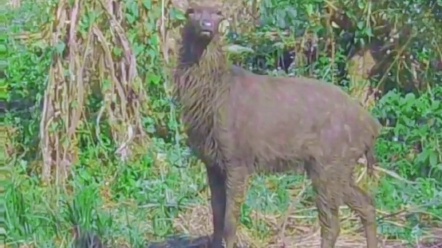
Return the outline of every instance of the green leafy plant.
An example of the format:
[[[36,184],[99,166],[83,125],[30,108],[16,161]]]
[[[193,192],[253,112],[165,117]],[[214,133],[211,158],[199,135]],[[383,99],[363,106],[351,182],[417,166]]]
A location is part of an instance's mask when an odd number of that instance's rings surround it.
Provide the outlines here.
[[[389,164],[393,169],[397,170],[403,175],[413,179],[423,177],[436,178],[440,178],[442,166],[441,154],[441,143],[442,137],[439,131],[442,126],[442,105],[441,100],[436,98],[441,92],[441,88],[435,88],[434,90],[425,93],[417,97],[414,93],[409,93],[403,96],[395,91],[390,92],[381,99],[374,112],[377,116],[385,121],[388,126],[387,130],[382,141],[379,145],[383,150],[379,151],[379,154],[386,155],[382,159],[389,162]]]

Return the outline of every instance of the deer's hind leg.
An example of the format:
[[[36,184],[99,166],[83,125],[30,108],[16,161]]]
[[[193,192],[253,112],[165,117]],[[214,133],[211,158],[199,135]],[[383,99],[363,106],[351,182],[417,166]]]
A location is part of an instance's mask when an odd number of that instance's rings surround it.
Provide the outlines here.
[[[339,185],[335,183],[334,178],[326,173],[324,167],[317,163],[308,163],[305,168],[310,179],[311,179],[313,188],[316,194],[316,204],[320,226],[321,238],[321,248],[334,248],[338,237],[340,233],[339,206],[340,206],[340,190]]]
[[[346,187],[344,201],[353,211],[357,213],[360,218],[365,232],[367,243],[367,248],[377,248],[376,221],[376,211],[374,203],[373,198],[369,196],[366,192],[354,184],[354,182],[350,182],[348,187]]]
[[[320,189],[317,193],[316,201],[316,205],[318,212],[318,217],[320,225],[321,231],[321,248],[334,248],[338,237],[340,233],[339,207],[333,205],[328,197],[324,197]]]

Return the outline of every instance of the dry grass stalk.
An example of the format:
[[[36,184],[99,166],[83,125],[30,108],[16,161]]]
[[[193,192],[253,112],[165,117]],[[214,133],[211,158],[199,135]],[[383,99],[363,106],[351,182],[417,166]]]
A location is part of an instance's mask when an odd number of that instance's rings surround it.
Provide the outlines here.
[[[0,145],[2,149],[2,151],[4,151],[5,158],[8,159],[15,155],[16,153],[16,148],[14,145],[13,140],[14,142],[14,137],[17,133],[17,129],[11,126],[1,125],[0,128]]]
[[[63,43],[65,47],[61,53],[54,56],[53,62],[49,72],[49,81],[45,93],[42,119],[40,125],[41,150],[43,157],[42,177],[44,181],[49,181],[54,170],[56,182],[62,182],[68,176],[70,166],[77,161],[78,145],[77,130],[82,124],[86,116],[85,99],[91,91],[91,86],[98,83],[104,102],[96,121],[97,137],[100,133],[99,126],[103,117],[107,117],[114,142],[120,146],[117,152],[124,159],[130,155],[130,146],[137,137],[146,137],[142,130],[140,112],[144,110],[141,103],[146,99],[146,94],[143,90],[136,69],[136,61],[123,28],[124,24],[122,17],[122,6],[106,0],[89,3],[77,0],[70,6],[69,2],[61,0],[54,8],[55,17],[53,22],[48,24],[55,30],[50,37],[49,45],[56,47]],[[96,18],[89,26],[81,26],[80,17],[90,11],[97,13],[105,13]],[[121,54],[112,54],[115,47],[121,49]],[[58,125],[59,129],[54,129],[54,125]]]
[[[21,5],[21,0],[9,0],[8,2],[8,6],[11,8],[19,8]]]

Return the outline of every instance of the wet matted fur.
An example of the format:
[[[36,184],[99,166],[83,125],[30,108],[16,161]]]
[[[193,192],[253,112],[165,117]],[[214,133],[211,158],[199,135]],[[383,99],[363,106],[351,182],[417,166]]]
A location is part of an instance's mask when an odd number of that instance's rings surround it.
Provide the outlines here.
[[[182,41],[179,53],[179,63],[174,74],[175,94],[182,107],[182,117],[188,136],[188,144],[206,166],[211,195],[214,231],[210,247],[221,248],[223,237],[227,248],[232,248],[236,241],[236,231],[240,207],[244,200],[247,187],[246,183],[250,173],[288,172],[296,170],[300,165],[306,170],[317,195],[316,204],[321,225],[321,248],[330,248],[334,246],[340,231],[338,209],[340,205],[346,204],[360,216],[366,235],[368,248],[377,247],[374,201],[368,194],[355,185],[353,178],[353,170],[357,160],[365,154],[370,172],[375,162],[372,148],[382,126],[365,109],[337,86],[314,79],[280,77],[256,75],[239,67],[231,66],[222,50],[222,40],[217,29],[223,17],[216,7],[193,6],[186,11],[187,21],[182,31]]]

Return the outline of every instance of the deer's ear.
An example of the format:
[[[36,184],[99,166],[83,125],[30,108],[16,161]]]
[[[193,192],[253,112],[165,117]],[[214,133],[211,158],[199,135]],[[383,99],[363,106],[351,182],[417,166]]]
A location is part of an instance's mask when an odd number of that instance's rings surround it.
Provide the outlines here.
[[[185,15],[187,17],[188,17],[193,14],[194,14],[195,11],[194,8],[190,7],[188,8],[187,9]]]

